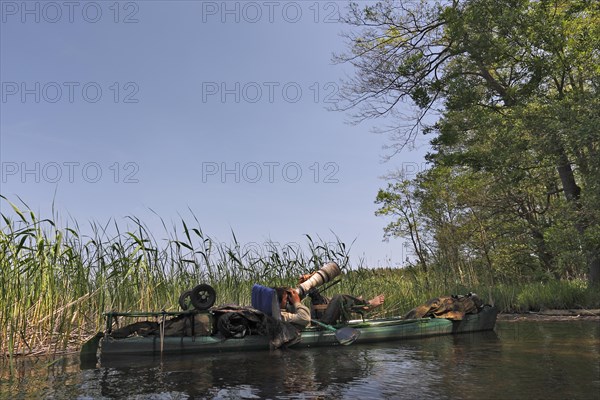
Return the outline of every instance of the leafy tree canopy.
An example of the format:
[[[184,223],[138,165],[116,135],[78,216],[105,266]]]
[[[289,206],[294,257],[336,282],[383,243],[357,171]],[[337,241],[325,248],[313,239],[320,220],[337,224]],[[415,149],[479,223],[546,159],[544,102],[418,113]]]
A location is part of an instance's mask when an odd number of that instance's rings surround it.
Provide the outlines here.
[[[349,52],[335,57],[337,61],[351,63],[357,72],[353,78],[345,82],[341,110],[351,110],[354,123],[373,118],[392,117],[394,123],[384,129],[391,133],[392,157],[422,134],[430,134],[432,150],[427,157],[432,168],[409,185],[388,188],[387,192],[399,195],[398,205],[411,201],[413,211],[418,210],[426,220],[439,212],[432,206],[431,197],[438,194],[431,183],[437,179],[461,181],[461,185],[451,185],[453,206],[469,210],[475,221],[498,220],[495,226],[479,226],[479,232],[485,232],[488,242],[487,263],[494,263],[489,257],[499,245],[511,247],[500,230],[517,231],[528,237],[526,248],[531,262],[560,276],[562,255],[579,253],[589,269],[589,280],[594,283],[600,282],[600,183],[600,100],[600,2],[589,0],[472,0],[404,2],[389,0],[370,5],[352,3],[345,21],[355,27],[347,34]],[[453,222],[455,230],[443,230],[439,224],[408,228],[434,230],[432,236],[437,247],[468,220],[463,218]],[[567,233],[577,232],[575,243],[559,239]],[[463,259],[474,254],[467,249],[456,249]],[[448,177],[435,171],[450,168]],[[521,223],[505,226],[512,219]],[[377,201],[386,200],[381,191]],[[389,215],[384,207],[379,213]]]

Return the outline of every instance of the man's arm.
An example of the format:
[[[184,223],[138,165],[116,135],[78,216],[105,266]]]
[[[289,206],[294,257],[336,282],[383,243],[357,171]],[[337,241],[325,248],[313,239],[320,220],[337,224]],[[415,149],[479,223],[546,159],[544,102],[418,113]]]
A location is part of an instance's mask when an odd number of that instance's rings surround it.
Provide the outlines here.
[[[288,312],[282,311],[281,314],[283,320],[303,328],[309,324],[311,319],[310,314],[310,310],[306,306],[301,303],[298,293],[294,290],[290,294],[291,300],[290,298],[294,311],[292,312]]]

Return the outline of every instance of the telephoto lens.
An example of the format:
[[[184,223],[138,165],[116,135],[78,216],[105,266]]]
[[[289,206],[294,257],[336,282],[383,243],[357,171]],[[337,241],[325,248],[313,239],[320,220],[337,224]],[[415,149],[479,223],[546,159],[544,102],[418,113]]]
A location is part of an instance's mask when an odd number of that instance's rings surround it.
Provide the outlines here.
[[[305,297],[309,290],[316,287],[320,286],[332,280],[336,277],[342,273],[337,263],[333,262],[327,262],[322,268],[317,271],[308,279],[304,282],[300,284],[298,288],[296,288],[301,298]]]

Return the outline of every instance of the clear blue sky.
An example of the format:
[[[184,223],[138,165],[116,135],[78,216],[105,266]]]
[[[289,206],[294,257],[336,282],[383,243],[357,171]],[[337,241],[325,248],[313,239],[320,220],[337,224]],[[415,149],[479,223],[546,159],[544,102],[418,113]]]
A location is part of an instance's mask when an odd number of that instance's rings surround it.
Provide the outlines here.
[[[63,220],[73,217],[83,226],[89,221],[105,222],[112,218],[125,225],[127,215],[135,215],[153,229],[158,238],[165,236],[160,221],[150,208],[167,221],[192,220],[189,209],[199,218],[203,231],[220,241],[230,242],[232,229],[241,243],[273,241],[281,243],[304,242],[304,233],[334,241],[333,232],[349,245],[356,238],[351,254],[355,260],[362,256],[368,266],[400,264],[404,258],[401,241],[381,242],[387,220],[374,216],[376,191],[387,183],[379,177],[399,167],[420,168],[424,151],[406,152],[387,163],[381,163],[386,137],[371,133],[369,124],[348,125],[348,114],[327,111],[328,102],[335,101],[340,79],[353,73],[350,65],[332,65],[331,54],[346,49],[340,33],[351,28],[334,22],[339,12],[345,12],[346,2],[217,2],[205,1],[71,2],[1,1],[0,78],[2,82],[0,159],[2,163],[1,193],[16,203],[19,195],[35,211],[48,218],[53,200]],[[3,202],[1,211],[10,213]]]

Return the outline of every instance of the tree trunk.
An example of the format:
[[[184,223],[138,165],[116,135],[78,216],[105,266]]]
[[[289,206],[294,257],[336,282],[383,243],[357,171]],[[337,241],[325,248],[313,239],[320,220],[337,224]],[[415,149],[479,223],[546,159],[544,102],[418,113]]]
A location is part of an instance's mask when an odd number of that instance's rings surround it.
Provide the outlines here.
[[[542,266],[546,271],[551,270],[557,279],[559,279],[560,275],[553,266],[554,264],[554,256],[549,252],[543,235],[538,229],[534,228],[530,228],[530,232],[534,239],[535,252]]]
[[[557,168],[563,187],[565,197],[568,202],[572,203],[577,212],[581,209],[581,204],[579,201],[581,189],[576,182],[574,174],[567,156],[563,148],[559,149],[559,161]],[[588,282],[590,286],[595,285],[600,286],[600,258],[596,249],[589,249],[584,247],[588,269]],[[584,236],[587,225],[581,218],[577,216],[575,221],[575,226],[581,238],[581,242],[584,243]]]
[[[588,253],[587,257],[589,266],[589,272],[588,281],[591,286],[595,286],[600,287],[600,258],[597,253]]]
[[[574,201],[577,209],[580,209],[580,204],[576,201],[580,199],[581,188],[577,184],[569,161],[563,149],[559,149],[559,162],[557,168],[561,181],[566,199],[570,202]]]

